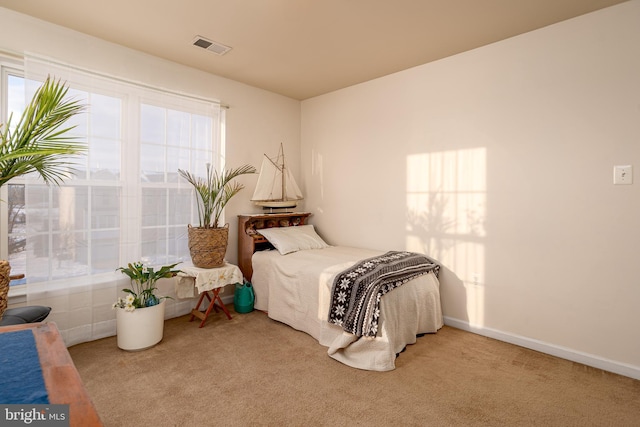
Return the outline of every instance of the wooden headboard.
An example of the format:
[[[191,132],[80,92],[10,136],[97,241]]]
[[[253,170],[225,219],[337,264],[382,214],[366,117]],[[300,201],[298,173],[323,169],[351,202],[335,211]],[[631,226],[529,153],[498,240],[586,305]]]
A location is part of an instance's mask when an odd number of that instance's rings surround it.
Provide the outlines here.
[[[254,252],[272,247],[268,241],[255,231],[263,228],[282,227],[305,225],[311,213],[301,212],[296,212],[292,213],[263,214],[247,215],[238,215],[238,265],[246,280],[251,280],[252,274],[252,264],[251,259]]]

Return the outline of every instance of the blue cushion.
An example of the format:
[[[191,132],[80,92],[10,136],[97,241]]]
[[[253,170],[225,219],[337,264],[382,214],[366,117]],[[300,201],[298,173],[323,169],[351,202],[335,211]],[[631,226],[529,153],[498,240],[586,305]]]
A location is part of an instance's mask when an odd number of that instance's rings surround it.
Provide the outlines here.
[[[0,326],[15,325],[17,324],[34,323],[43,321],[49,314],[52,308],[43,306],[27,306],[25,307],[19,307],[6,309],[2,318],[0,321]]]

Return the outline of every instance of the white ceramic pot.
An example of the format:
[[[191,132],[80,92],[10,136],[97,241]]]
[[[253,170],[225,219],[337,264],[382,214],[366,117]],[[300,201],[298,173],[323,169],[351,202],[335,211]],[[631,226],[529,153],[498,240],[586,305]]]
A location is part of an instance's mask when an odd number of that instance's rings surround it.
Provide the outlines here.
[[[131,351],[137,351],[147,349],[155,345],[161,341],[163,337],[165,304],[166,300],[162,300],[159,304],[150,307],[138,308],[131,312],[128,312],[121,308],[116,309],[117,331],[117,344],[120,349]]]

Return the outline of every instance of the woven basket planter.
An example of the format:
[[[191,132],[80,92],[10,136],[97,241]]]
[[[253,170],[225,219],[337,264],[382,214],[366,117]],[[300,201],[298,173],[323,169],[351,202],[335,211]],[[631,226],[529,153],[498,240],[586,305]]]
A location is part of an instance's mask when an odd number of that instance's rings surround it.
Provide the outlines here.
[[[205,228],[188,226],[188,240],[190,253],[193,265],[200,268],[214,268],[224,266],[224,259],[226,252],[228,241],[228,223],[224,227],[214,228]]]
[[[8,304],[8,294],[10,282],[10,265],[8,261],[4,260],[0,260],[0,320],[1,320],[6,309]]]

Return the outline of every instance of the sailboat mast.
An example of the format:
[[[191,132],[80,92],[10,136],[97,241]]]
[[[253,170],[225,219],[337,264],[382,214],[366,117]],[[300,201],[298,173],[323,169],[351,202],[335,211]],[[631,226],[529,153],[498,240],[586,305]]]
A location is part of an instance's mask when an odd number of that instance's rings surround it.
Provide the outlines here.
[[[280,150],[282,157],[282,165],[281,182],[282,198],[283,200],[287,200],[286,189],[286,185],[285,178],[286,180],[285,167],[285,158],[282,144],[281,142]]]

